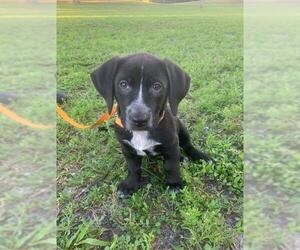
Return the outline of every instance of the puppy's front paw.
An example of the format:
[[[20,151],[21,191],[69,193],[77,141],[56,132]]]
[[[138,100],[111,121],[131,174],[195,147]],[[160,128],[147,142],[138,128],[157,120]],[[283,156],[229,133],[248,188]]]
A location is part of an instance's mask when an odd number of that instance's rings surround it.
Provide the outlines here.
[[[120,198],[127,198],[129,197],[141,187],[141,183],[137,182],[135,182],[133,183],[126,180],[123,180],[118,186],[117,190]]]

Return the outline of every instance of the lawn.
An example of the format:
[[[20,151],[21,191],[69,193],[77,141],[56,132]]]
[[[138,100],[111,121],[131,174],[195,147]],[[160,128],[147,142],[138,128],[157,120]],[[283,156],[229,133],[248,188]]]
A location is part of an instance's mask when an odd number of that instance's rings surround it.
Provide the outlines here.
[[[55,128],[44,130],[33,129],[19,124],[9,119],[1,113],[0,120],[0,249],[52,249],[56,242],[55,238],[56,234],[55,226],[56,216],[55,210],[56,206],[56,135]],[[0,104],[5,106],[22,117],[36,123],[50,124],[55,125],[56,118],[55,111],[55,99],[56,87],[55,83],[56,63],[56,42],[54,34],[56,30],[55,19],[46,17],[55,14],[55,9],[45,5],[33,5],[17,3],[0,3],[0,52],[0,93],[8,93],[12,96],[11,100],[3,103],[1,97]],[[38,13],[40,17],[32,18],[23,18],[32,16]],[[16,15],[20,18],[12,18]]]
[[[92,4],[70,5],[59,4],[57,10],[57,89],[67,93],[68,98],[63,107],[68,114],[81,123],[92,123],[98,116],[106,111],[105,103],[94,88],[89,75],[97,66],[116,55],[125,55],[136,52],[147,52],[172,60],[182,67],[192,78],[189,94],[180,105],[180,117],[188,127],[195,145],[210,154],[216,162],[212,164],[187,162],[182,164],[181,169],[183,177],[187,184],[182,192],[175,194],[166,189],[164,182],[164,172],[162,163],[146,157],[143,163],[143,174],[149,177],[149,183],[129,199],[119,199],[116,192],[116,186],[126,175],[124,159],[113,132],[113,120],[98,129],[78,130],[58,119],[57,138],[57,161],[58,243],[59,249],[87,249],[97,247],[111,249],[216,249],[233,247],[238,247],[242,232],[243,160],[242,100],[243,86],[243,38],[242,5],[201,5],[197,3],[183,5],[135,4]]]

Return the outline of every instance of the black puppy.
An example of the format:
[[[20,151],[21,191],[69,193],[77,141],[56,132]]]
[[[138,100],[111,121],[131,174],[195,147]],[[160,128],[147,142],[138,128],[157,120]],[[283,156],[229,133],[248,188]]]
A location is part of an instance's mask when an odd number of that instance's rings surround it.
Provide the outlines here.
[[[122,57],[115,57],[106,62],[91,74],[92,81],[99,92],[104,98],[107,104],[109,113],[112,111],[114,99],[117,101],[117,110],[120,121],[115,127],[116,136],[121,145],[128,167],[128,177],[118,185],[118,190],[122,197],[130,195],[136,191],[142,186],[141,175],[141,169],[142,157],[148,154],[153,155],[159,154],[163,156],[165,161],[166,177],[167,184],[173,189],[180,189],[183,185],[179,167],[180,157],[180,146],[192,160],[209,160],[208,156],[194,148],[191,142],[188,132],[180,120],[176,117],[179,103],[185,96],[188,91],[190,83],[190,77],[181,69],[169,60],[162,60],[149,54],[141,53]]]

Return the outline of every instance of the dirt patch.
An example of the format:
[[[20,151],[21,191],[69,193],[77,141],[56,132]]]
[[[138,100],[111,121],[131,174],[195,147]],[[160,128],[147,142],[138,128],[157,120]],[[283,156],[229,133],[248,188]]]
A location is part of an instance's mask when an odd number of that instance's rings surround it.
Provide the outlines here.
[[[163,249],[165,250],[170,249],[174,249],[175,246],[179,246],[183,239],[187,237],[189,233],[187,230],[179,229],[174,230],[168,225],[164,225],[161,230],[161,231],[160,235],[156,237],[152,245],[152,249],[154,250]]]

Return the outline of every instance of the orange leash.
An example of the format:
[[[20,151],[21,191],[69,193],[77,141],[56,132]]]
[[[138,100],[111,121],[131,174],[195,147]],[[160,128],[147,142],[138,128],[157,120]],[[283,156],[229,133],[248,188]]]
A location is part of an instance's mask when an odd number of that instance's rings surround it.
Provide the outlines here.
[[[51,125],[37,124],[30,121],[24,118],[23,118],[7,108],[0,104],[0,112],[2,113],[9,118],[14,121],[25,126],[27,126],[36,129],[47,129],[55,127],[55,125]]]
[[[109,120],[112,115],[116,113],[117,109],[116,107],[113,107],[111,114],[107,112],[101,116],[91,125],[85,125],[77,123],[77,122],[66,114],[61,107],[57,105],[56,107],[56,111],[57,113],[60,117],[71,125],[77,128],[82,129],[92,128],[100,125]],[[4,106],[0,104],[0,113],[4,114],[5,116],[18,123],[22,125],[36,129],[46,129],[53,128],[56,126],[54,125],[50,125],[40,124],[34,123],[20,116],[14,112],[10,110]],[[117,124],[121,127],[123,127],[122,123],[119,117],[116,117],[116,124]]]
[[[117,109],[116,107],[113,107],[111,114],[110,114],[107,112],[101,116],[91,125],[83,125],[78,123],[70,117],[63,111],[61,107],[57,105],[56,107],[56,111],[57,113],[60,117],[71,125],[77,128],[82,129],[92,128],[98,126],[99,126],[110,119],[111,116],[116,113]]]

